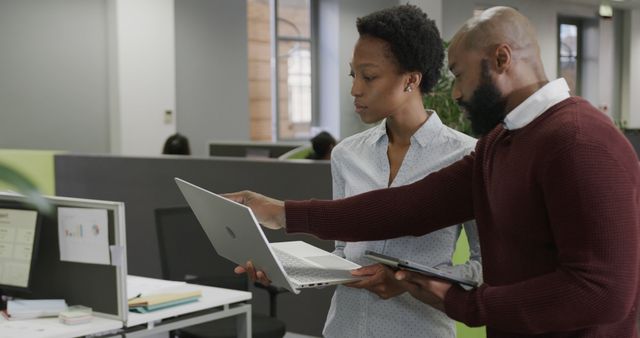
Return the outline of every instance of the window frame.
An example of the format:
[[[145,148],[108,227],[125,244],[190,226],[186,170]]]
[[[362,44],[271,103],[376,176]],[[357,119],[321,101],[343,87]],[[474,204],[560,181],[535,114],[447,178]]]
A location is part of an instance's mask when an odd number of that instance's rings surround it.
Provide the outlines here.
[[[317,104],[318,91],[317,40],[317,19],[318,7],[317,0],[309,0],[309,11],[310,33],[308,38],[292,36],[280,36],[278,30],[278,6],[279,0],[269,0],[270,11],[271,69],[271,114],[272,118],[271,129],[272,141],[294,141],[307,140],[309,137],[291,138],[282,138],[280,131],[280,111],[279,96],[280,92],[279,85],[279,74],[280,68],[278,59],[279,51],[278,47],[280,42],[295,42],[308,43],[310,47],[311,73],[311,112],[310,129],[317,125],[318,120],[318,102]]]
[[[560,33],[561,29],[561,25],[572,25],[577,27],[577,46],[576,67],[576,72],[575,91],[572,95],[580,96],[582,91],[582,83],[583,43],[583,26],[580,18],[563,16],[559,16],[557,22],[557,32],[556,36],[557,48],[556,58],[557,66],[557,78],[561,77],[561,49],[562,45]]]

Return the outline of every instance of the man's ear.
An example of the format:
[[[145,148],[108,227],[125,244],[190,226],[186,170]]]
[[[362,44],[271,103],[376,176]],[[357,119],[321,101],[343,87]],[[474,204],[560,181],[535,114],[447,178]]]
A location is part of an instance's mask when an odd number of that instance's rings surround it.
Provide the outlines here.
[[[511,48],[508,44],[501,44],[496,48],[494,57],[495,63],[494,65],[497,73],[502,73],[509,69],[511,65],[512,59],[512,54],[513,50]]]

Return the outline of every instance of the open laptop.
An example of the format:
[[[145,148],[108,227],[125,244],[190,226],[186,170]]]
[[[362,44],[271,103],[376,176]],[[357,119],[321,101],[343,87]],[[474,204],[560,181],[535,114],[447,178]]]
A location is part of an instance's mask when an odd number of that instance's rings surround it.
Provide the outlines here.
[[[265,272],[273,284],[284,287],[297,294],[303,288],[309,288],[342,283],[358,280],[359,278],[351,276],[350,271],[361,266],[347,260],[301,241],[269,243],[264,234],[251,209],[246,206],[232,201],[181,179],[175,178],[177,184],[194,213],[212,245],[218,254],[240,265],[244,265],[248,261],[252,261],[256,268]]]

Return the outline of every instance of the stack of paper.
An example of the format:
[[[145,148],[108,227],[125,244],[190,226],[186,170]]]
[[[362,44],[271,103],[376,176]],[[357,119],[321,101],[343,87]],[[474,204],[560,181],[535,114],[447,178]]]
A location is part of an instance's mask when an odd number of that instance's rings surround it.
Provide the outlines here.
[[[20,319],[26,319],[51,316],[56,316],[61,312],[67,310],[67,305],[64,299],[51,299],[35,300],[16,299],[7,301],[7,309],[1,313],[9,320]]]
[[[87,307],[81,306],[70,306],[67,311],[60,312],[59,317],[60,321],[65,324],[70,325],[74,325],[86,323],[91,321],[93,317],[92,314],[92,309]]]
[[[201,290],[190,287],[176,287],[163,290],[159,290],[151,294],[144,294],[131,299],[128,302],[130,310],[143,313],[177,305],[193,302],[198,300],[202,293]]]

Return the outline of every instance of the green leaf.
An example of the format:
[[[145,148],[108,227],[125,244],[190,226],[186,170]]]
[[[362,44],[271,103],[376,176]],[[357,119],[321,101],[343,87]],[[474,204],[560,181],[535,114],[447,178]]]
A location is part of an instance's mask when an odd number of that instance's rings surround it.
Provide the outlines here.
[[[26,197],[26,202],[35,207],[41,212],[47,214],[51,214],[52,210],[53,210],[51,204],[45,199],[31,180],[12,168],[0,163],[0,180],[9,184]]]
[[[454,79],[448,69],[446,59],[441,72],[440,78],[430,93],[424,96],[423,103],[426,108],[435,110],[444,124],[468,135],[472,135],[470,121],[464,115],[462,111],[451,95]],[[445,51],[448,46],[448,42],[444,42]]]

